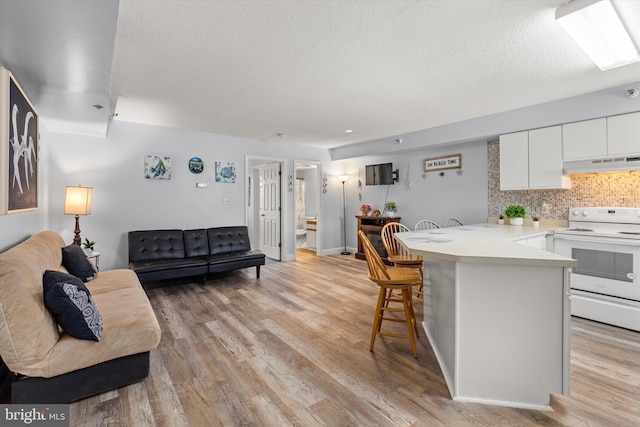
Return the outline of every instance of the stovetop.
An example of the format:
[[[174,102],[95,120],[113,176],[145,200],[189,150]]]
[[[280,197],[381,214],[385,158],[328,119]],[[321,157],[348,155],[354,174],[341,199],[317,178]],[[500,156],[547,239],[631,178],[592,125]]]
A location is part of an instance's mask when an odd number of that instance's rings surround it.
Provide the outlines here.
[[[613,238],[640,239],[640,208],[602,207],[577,207],[569,209],[569,228],[555,231],[556,234],[608,237]]]

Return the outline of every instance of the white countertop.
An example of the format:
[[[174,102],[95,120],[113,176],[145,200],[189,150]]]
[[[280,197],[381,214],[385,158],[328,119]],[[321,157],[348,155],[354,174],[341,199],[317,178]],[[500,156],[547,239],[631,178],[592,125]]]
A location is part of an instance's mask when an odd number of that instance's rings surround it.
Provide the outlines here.
[[[457,262],[524,265],[554,266],[559,267],[571,267],[577,265],[577,261],[573,259],[515,242],[518,240],[543,236],[554,230],[552,227],[542,227],[484,224],[475,224],[458,227],[397,233],[397,237],[410,252],[433,258]]]

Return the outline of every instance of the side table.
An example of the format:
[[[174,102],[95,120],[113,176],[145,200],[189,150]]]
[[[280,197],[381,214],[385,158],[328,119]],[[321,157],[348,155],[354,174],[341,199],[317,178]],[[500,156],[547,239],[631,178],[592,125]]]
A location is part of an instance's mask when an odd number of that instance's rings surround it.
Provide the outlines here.
[[[88,255],[87,254],[87,259],[91,262],[94,267],[95,267],[96,271],[99,271],[99,262],[100,252],[97,252],[95,251]]]

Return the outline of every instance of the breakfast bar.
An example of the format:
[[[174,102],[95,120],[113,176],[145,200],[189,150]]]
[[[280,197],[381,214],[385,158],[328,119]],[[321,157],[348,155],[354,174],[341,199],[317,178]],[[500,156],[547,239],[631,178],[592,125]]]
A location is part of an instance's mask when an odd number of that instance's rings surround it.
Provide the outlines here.
[[[546,230],[534,227],[488,224],[401,233],[395,235],[410,252],[424,257],[424,315],[423,326],[438,360],[451,394],[454,400],[536,409],[550,410],[550,393],[569,394],[570,333],[569,268],[577,264],[575,260],[531,246],[526,243],[545,239]]]

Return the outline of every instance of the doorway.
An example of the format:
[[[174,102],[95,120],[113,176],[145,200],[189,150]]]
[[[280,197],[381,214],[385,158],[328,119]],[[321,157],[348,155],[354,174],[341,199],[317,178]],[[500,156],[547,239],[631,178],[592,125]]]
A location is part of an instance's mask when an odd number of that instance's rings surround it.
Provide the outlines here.
[[[298,250],[307,251],[314,255],[321,254],[322,247],[321,240],[321,234],[322,222],[320,218],[321,206],[321,162],[315,161],[310,161],[296,160],[294,163],[295,170],[294,197],[294,224],[295,242],[296,254]]]

